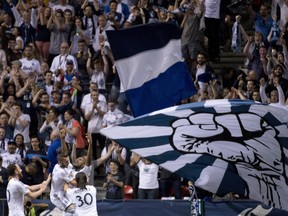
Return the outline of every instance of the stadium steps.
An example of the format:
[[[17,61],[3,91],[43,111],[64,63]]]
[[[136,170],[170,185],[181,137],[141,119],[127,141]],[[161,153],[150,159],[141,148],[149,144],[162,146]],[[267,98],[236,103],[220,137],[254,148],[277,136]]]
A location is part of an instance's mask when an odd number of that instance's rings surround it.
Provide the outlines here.
[[[233,67],[237,69],[239,68],[243,68],[245,63],[246,57],[243,53],[234,53],[231,51],[225,51],[221,53],[219,62],[210,62],[210,66],[214,69],[215,73],[221,76],[221,72],[223,68]]]

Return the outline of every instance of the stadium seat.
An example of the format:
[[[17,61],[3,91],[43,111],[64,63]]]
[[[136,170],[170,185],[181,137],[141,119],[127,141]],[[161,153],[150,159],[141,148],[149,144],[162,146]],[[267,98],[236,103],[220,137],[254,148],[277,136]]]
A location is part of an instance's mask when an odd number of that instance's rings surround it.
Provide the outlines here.
[[[125,185],[124,188],[124,199],[129,200],[129,199],[133,199],[133,190],[132,186],[128,185]]]
[[[182,186],[181,189],[182,197],[190,197],[189,188],[188,186]]]

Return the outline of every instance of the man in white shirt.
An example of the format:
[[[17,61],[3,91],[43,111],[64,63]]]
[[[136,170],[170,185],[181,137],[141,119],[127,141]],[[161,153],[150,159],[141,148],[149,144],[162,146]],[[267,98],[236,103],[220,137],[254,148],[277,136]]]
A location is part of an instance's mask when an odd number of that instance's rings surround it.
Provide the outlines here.
[[[7,152],[8,148],[8,139],[5,138],[6,131],[4,127],[2,126],[0,126],[0,154],[5,153],[3,152]]]
[[[74,56],[70,55],[68,51],[69,46],[67,42],[63,42],[60,47],[60,55],[57,55],[53,60],[50,69],[51,72],[55,74],[59,69],[66,71],[66,68],[67,60],[72,60],[73,62],[74,67],[74,71],[78,71],[78,65],[76,59],[75,60]]]
[[[30,138],[29,133],[31,120],[30,115],[26,114],[23,113],[23,108],[21,104],[17,103],[16,103],[12,106],[12,110],[10,111],[6,109],[5,108],[6,112],[10,115],[9,124],[13,125],[15,126],[14,133],[14,138],[17,134],[21,133],[24,137],[24,142],[26,147],[29,147],[30,143]]]
[[[8,184],[6,193],[9,210],[9,216],[23,216],[25,215],[24,210],[24,197],[25,195],[29,197],[30,198],[35,199],[42,194],[43,191],[45,190],[51,179],[51,178],[50,174],[45,182],[44,180],[41,184],[29,186],[24,184],[18,180],[22,177],[22,171],[20,167],[16,164],[10,164],[7,168],[7,172],[9,176],[10,180]]]
[[[101,133],[100,135],[100,130],[102,127],[104,114],[107,112],[107,103],[99,100],[99,94],[98,90],[94,90],[91,92],[91,96],[92,102],[89,103],[85,105],[85,118],[88,122],[88,125],[87,132],[92,134],[93,140],[93,146],[95,146],[93,149],[93,156],[95,160],[97,156],[96,148],[98,140],[98,147],[99,145],[102,150],[104,148],[105,142],[105,138]]]
[[[33,57],[33,48],[29,45],[27,45],[24,49],[24,55],[25,57],[21,59],[20,60],[22,64],[22,66],[21,68],[26,75],[31,75],[29,74],[33,73],[35,77],[39,75],[41,72],[40,66],[40,62],[34,58]]]
[[[91,93],[92,91],[97,90],[98,92],[98,84],[94,82],[90,82],[90,86],[89,87],[90,93],[87,94],[83,97],[82,102],[80,107],[83,113],[85,113],[85,108],[87,104],[92,102]],[[99,101],[102,101],[106,103],[106,99],[104,95],[100,94],[99,93],[99,98],[98,96]]]
[[[130,119],[121,111],[117,108],[117,102],[112,100],[109,100],[108,103],[108,109],[109,109],[107,113],[103,116],[103,127],[108,127],[120,124],[125,122]]]
[[[17,146],[16,145],[15,140],[14,142],[13,140],[8,142],[8,151],[2,154],[1,155],[3,159],[3,164],[1,165],[5,168],[6,168],[10,165],[8,164],[15,164],[22,165],[22,162],[20,154],[16,153]]]

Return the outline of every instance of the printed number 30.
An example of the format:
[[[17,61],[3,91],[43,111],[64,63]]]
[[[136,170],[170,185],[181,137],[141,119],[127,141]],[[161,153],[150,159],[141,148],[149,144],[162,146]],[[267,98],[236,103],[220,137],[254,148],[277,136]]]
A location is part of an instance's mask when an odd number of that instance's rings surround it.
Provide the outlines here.
[[[83,200],[81,196],[76,196],[76,197],[78,200],[80,204],[77,206],[79,207],[83,206],[85,202],[86,205],[91,205],[93,201],[93,196],[92,198],[91,194],[87,193],[82,197],[84,198]]]

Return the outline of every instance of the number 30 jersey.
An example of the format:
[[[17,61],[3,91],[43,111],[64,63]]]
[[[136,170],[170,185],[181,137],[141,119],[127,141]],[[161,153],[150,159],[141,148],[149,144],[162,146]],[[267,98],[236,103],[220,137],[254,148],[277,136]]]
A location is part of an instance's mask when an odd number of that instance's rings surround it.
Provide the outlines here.
[[[97,208],[96,201],[97,203],[96,196],[97,192],[95,187],[90,185],[87,185],[86,188],[88,189],[84,190],[86,189],[83,190],[79,188],[69,188],[67,191],[67,195],[72,203],[76,204],[76,210],[75,215],[78,216],[84,216],[82,215],[89,216],[98,216]]]

